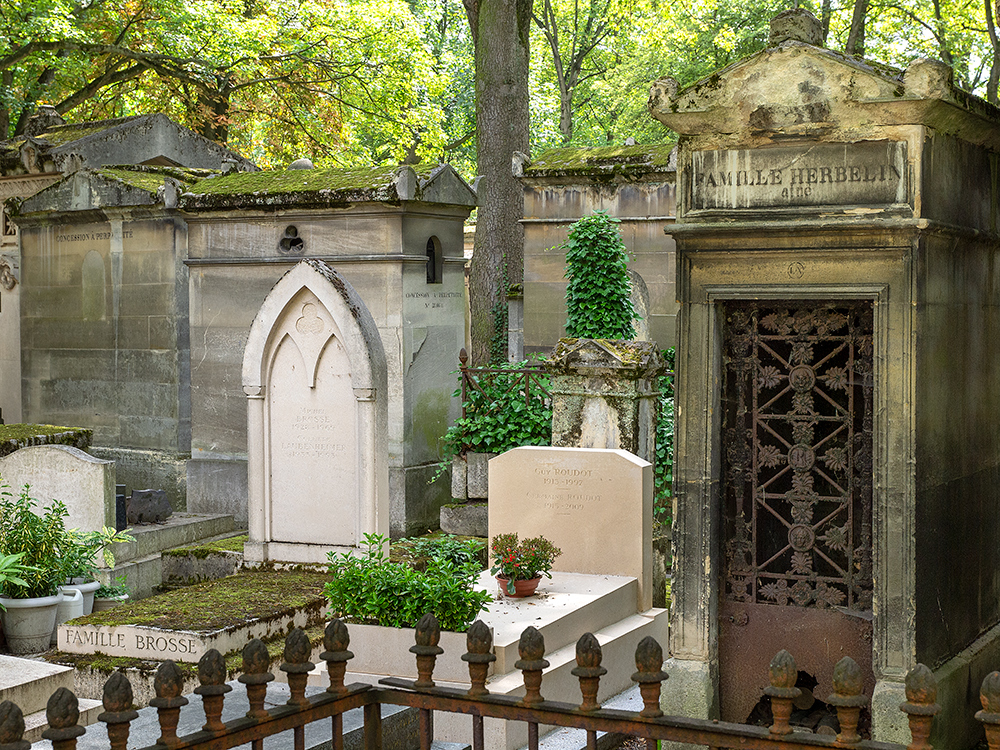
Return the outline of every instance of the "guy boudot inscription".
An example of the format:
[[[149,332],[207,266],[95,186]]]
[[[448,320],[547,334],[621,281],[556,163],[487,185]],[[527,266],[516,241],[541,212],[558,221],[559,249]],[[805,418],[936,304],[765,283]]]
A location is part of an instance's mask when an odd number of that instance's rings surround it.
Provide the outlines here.
[[[560,466],[541,466],[534,469],[534,476],[541,484],[542,492],[529,492],[529,497],[557,516],[566,516],[585,511],[589,504],[602,501],[602,496],[593,491],[595,482],[601,482],[602,478],[594,476],[594,471],[590,469]]]
[[[881,206],[907,203],[906,143],[880,141],[873,142],[830,144],[814,144],[804,148],[794,147],[767,148],[748,150],[721,150],[692,152],[690,167],[686,168],[684,176],[688,193],[690,211],[777,208],[789,206]]]

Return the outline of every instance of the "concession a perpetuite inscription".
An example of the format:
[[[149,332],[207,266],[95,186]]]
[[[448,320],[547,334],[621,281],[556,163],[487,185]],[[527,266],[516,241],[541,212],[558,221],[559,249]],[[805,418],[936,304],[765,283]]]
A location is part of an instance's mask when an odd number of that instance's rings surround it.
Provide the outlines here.
[[[877,141],[871,142],[832,144],[814,144],[805,148],[789,147],[736,150],[699,151],[692,153],[690,166],[685,169],[683,177],[689,198],[689,211],[823,205],[888,205],[905,203],[908,199],[906,157],[906,144],[901,142]]]

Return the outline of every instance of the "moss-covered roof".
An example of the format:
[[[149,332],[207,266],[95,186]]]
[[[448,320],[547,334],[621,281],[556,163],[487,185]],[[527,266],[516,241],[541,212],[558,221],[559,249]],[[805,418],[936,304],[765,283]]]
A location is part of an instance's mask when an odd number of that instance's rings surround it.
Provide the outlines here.
[[[170,177],[179,181],[184,185],[192,186],[199,181],[218,173],[211,170],[189,169],[174,167],[156,167],[129,165],[119,166],[103,167],[93,171],[98,175],[121,182],[129,186],[152,193],[156,192],[164,183],[164,177]]]
[[[383,166],[374,168],[352,169],[329,168],[325,169],[280,170],[238,173],[201,180],[183,195],[181,202],[184,208],[261,207],[279,207],[293,204],[298,205],[342,206],[355,202],[373,201],[382,202],[397,202],[402,199],[397,189],[397,178],[401,168],[396,166]],[[418,181],[429,179],[438,165],[422,164],[412,166]]]
[[[674,144],[650,145],[612,146],[589,148],[578,147],[553,149],[543,152],[524,168],[524,176],[535,177],[554,175],[606,176],[615,173],[639,173],[673,171],[670,157]]]
[[[93,434],[92,429],[45,425],[16,423],[12,424],[0,425],[0,456],[5,456],[21,448],[38,445],[65,445],[85,450],[90,447]]]
[[[55,126],[36,137],[46,140],[54,146],[59,146],[91,136],[95,135],[128,122],[149,117],[148,115],[135,116]]]

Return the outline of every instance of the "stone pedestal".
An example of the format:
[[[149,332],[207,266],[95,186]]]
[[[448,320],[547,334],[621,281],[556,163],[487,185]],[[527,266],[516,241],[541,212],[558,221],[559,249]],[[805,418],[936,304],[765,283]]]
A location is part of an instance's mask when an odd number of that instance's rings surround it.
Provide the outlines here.
[[[667,368],[655,342],[565,338],[560,340],[547,364],[547,368],[552,377],[553,418],[552,443],[554,447],[607,448],[626,450],[651,463],[655,457],[655,434],[658,379]]]

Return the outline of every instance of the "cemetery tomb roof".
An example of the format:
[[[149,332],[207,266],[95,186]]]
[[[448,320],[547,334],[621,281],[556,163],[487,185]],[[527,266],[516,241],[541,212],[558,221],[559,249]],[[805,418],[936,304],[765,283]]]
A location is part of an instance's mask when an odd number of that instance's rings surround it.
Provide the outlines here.
[[[676,170],[676,158],[673,144],[651,145],[611,146],[591,148],[557,148],[543,152],[524,168],[524,177],[541,177],[570,175],[591,176],[639,174],[654,172],[671,172]]]
[[[202,180],[182,195],[180,205],[187,209],[244,208],[275,208],[298,205],[311,205],[343,207],[356,202],[377,202],[398,203],[405,200],[436,200],[431,186],[438,182],[446,181],[452,185],[459,183],[466,188],[462,203],[475,204],[475,194],[449,165],[418,164],[414,165],[351,169],[299,169],[238,173]]]
[[[155,194],[164,184],[164,177],[170,177],[186,185],[193,185],[200,180],[218,173],[211,170],[195,169],[187,169],[175,167],[145,167],[129,165],[98,168],[95,173],[104,177],[116,180],[129,186]]]

